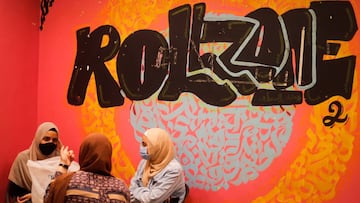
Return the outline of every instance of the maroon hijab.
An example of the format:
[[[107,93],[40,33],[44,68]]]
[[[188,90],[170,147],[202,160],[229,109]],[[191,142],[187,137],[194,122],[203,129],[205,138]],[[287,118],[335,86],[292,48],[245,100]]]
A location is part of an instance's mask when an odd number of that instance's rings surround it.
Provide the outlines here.
[[[112,166],[111,162],[112,154],[112,146],[110,142],[105,135],[98,133],[94,133],[87,136],[83,141],[80,147],[79,158],[80,170],[94,173],[104,175],[110,175],[111,170]],[[51,183],[47,198],[44,201],[44,203],[63,203],[65,199],[66,193],[67,188],[72,176],[73,176],[74,172],[70,173],[64,174],[58,177]]]

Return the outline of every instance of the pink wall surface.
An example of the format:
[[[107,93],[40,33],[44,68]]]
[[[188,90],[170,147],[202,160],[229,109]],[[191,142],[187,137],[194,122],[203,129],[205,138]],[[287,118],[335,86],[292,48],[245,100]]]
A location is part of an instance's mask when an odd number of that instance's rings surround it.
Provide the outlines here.
[[[0,67],[1,71],[0,78],[0,91],[2,95],[0,102],[0,129],[3,140],[0,149],[1,156],[0,171],[0,192],[0,201],[4,201],[4,193],[6,186],[8,174],[11,164],[18,152],[28,147],[30,144],[38,124],[37,119],[37,94],[39,43],[39,31],[38,27],[39,17],[39,5],[37,1],[0,1],[1,25],[0,41],[1,51]]]
[[[187,202],[349,202],[357,198],[356,190],[360,185],[360,141],[356,135],[359,130],[359,79],[357,58],[360,54],[358,26],[359,1],[337,1],[317,3],[313,1],[202,1],[167,0],[161,1],[112,0],[102,1],[73,0],[69,1],[55,1],[48,14],[42,31],[37,31],[39,15],[31,14],[32,27],[27,25],[26,29],[35,45],[26,49],[35,48],[39,50],[30,70],[20,66],[29,63],[14,59],[9,63],[19,63],[20,70],[14,73],[18,78],[35,79],[33,85],[25,84],[32,91],[23,91],[16,106],[14,102],[3,101],[4,110],[15,123],[20,122],[28,137],[20,142],[12,139],[2,147],[11,152],[1,172],[5,176],[14,155],[29,144],[37,124],[43,121],[53,121],[58,125],[62,141],[77,152],[82,139],[89,133],[99,131],[106,134],[114,145],[113,174],[129,183],[139,160],[139,143],[142,133],[149,127],[162,127],[169,131],[174,141],[178,159],[183,165],[190,192]],[[31,115],[31,124],[24,118],[12,117],[14,111]],[[1,81],[4,88],[11,80],[7,77]],[[24,83],[24,79],[17,79],[13,87]],[[18,138],[25,138],[24,134],[16,131]],[[34,106],[31,110],[25,109],[24,104]],[[17,90],[5,90],[17,96]],[[18,38],[14,35],[7,34],[7,38]],[[9,128],[4,126],[5,132],[12,133]],[[20,22],[29,22],[25,16]],[[3,50],[3,54],[10,55],[8,50]],[[10,123],[8,118],[3,118],[4,122]]]

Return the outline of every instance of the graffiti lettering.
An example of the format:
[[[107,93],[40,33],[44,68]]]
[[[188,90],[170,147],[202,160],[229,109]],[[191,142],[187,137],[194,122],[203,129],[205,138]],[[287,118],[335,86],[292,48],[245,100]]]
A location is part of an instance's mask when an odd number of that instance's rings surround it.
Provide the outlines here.
[[[158,92],[158,100],[176,101],[182,92],[191,92],[208,104],[216,106],[225,106],[230,104],[240,95],[253,95],[252,105],[259,106],[301,104],[304,98],[309,105],[316,105],[336,95],[349,99],[351,96],[356,57],[352,55],[334,60],[324,60],[323,55],[337,55],[341,44],[327,40],[350,41],[358,29],[353,9],[349,1],[312,2],[309,8],[291,10],[279,16],[276,12],[269,8],[261,8],[245,16],[221,15],[216,16],[211,14],[205,15],[206,5],[202,3],[194,5],[193,13],[189,4],[169,10],[169,42],[159,31],[149,30],[139,30],[131,34],[121,44],[120,35],[112,25],[103,25],[91,32],[88,26],[77,31],[77,53],[74,67],[68,90],[68,103],[74,105],[83,105],[90,76],[94,73],[96,84],[98,100],[101,107],[111,107],[123,105],[125,96],[132,100],[144,100]],[[208,43],[225,43],[230,45],[221,53],[201,53],[200,46]],[[104,63],[116,57],[118,83],[111,75]],[[108,44],[103,46],[103,36],[108,36]]]
[[[333,101],[329,106],[329,112],[333,113],[334,112],[335,112],[334,106],[336,106],[336,111],[337,109],[336,115],[332,116],[326,116],[323,118],[323,122],[325,126],[332,127],[333,127],[334,123],[337,122],[343,123],[347,121],[348,116],[347,115],[343,118],[340,118],[343,112],[343,107],[339,101]]]

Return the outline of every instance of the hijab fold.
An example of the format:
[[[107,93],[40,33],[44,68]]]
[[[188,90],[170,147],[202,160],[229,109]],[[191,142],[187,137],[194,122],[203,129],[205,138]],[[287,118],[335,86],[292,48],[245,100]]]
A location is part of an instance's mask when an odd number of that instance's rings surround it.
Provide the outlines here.
[[[150,179],[160,172],[161,170],[167,166],[170,161],[174,159],[175,155],[173,143],[168,133],[164,130],[160,128],[151,128],[144,133],[145,136],[143,138],[146,143],[147,143],[148,151],[150,157],[145,166],[144,171],[142,178],[143,183],[146,187]]]

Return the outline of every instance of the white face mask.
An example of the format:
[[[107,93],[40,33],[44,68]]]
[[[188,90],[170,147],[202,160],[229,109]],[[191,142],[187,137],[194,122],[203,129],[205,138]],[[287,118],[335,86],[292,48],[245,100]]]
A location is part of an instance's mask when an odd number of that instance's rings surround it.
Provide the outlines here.
[[[141,143],[140,145],[140,155],[143,159],[148,160],[149,159],[149,155],[147,151],[147,147],[144,147]]]

